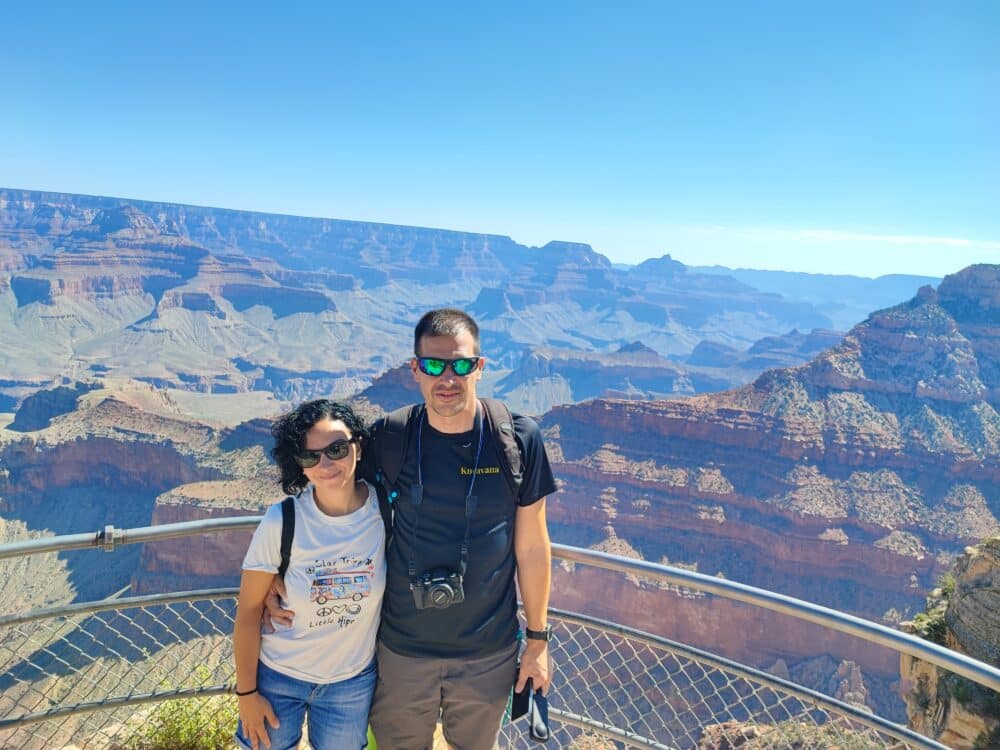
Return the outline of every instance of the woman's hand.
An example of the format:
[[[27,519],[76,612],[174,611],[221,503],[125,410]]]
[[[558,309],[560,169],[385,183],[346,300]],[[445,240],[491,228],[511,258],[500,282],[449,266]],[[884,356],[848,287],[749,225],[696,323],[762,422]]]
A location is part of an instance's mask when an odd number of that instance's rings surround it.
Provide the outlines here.
[[[265,721],[273,728],[277,728],[280,724],[269,702],[259,692],[239,697],[239,715],[245,737],[250,741],[253,750],[258,750],[262,747],[270,750],[270,741],[265,726]]]

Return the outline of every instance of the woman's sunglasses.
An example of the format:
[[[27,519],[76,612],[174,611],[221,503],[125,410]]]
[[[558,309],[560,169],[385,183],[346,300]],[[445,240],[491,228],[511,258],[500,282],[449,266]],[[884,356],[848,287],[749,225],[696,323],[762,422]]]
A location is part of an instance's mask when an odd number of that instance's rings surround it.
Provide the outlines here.
[[[349,439],[339,439],[334,441],[322,449],[316,450],[303,450],[293,455],[295,460],[301,468],[311,468],[317,465],[321,459],[321,455],[326,455],[326,457],[332,461],[342,460],[349,455],[351,443],[357,442],[357,438],[353,437]]]
[[[454,359],[448,359],[421,357],[416,358],[418,368],[425,374],[434,377],[441,376],[449,366],[456,375],[462,377],[468,376],[478,368],[481,358],[477,356]]]

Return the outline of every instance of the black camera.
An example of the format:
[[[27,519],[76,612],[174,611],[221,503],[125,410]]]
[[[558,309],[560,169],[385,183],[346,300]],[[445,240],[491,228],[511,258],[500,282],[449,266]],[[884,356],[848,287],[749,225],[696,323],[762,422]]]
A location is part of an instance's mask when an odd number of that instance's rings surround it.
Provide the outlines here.
[[[445,568],[436,568],[425,572],[416,579],[411,580],[410,587],[414,597],[414,602],[417,609],[433,608],[444,609],[452,605],[464,602],[463,578],[461,574],[449,570]]]

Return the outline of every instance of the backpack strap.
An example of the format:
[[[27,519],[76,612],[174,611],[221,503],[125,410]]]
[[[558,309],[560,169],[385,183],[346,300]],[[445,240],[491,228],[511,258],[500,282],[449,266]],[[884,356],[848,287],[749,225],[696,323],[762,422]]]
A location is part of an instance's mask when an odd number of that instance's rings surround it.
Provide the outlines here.
[[[504,402],[490,398],[481,398],[482,403],[488,424],[498,445],[502,470],[513,496],[518,497],[523,478],[523,458],[522,451],[517,441],[512,414]]]
[[[391,529],[391,505],[395,497],[396,483],[405,462],[412,432],[418,422],[423,405],[417,404],[396,409],[378,422],[374,428],[372,441],[376,464],[375,471],[376,486],[379,491],[380,509],[387,526],[387,530]],[[521,448],[517,441],[512,414],[504,402],[490,398],[482,398],[485,420],[498,446],[502,472],[514,497],[518,497],[523,478],[524,462]]]
[[[393,526],[393,504],[397,491],[395,486],[403,466],[408,448],[412,422],[412,418],[419,413],[420,405],[412,405],[398,408],[376,422],[372,429],[370,444],[371,454],[374,458],[374,480],[380,511],[386,531],[386,544],[391,539]]]
[[[412,424],[416,424],[415,418],[423,407],[419,405],[410,405],[394,410],[376,424],[373,439],[376,462],[376,480],[390,491],[394,488],[406,458]],[[390,493],[390,503],[392,498]]]
[[[295,526],[294,497],[288,496],[281,502],[282,520],[280,550],[280,562],[277,575],[283,579],[289,565],[292,541],[294,536]]]

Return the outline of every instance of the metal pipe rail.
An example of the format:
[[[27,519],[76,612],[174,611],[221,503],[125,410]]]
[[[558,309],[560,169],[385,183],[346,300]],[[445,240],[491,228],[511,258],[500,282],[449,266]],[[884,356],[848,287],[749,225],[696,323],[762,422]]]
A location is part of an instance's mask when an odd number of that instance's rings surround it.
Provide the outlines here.
[[[572,631],[567,631],[567,626],[579,626],[592,633],[608,634],[621,638],[633,651],[637,644],[644,644],[658,653],[677,656],[732,679],[738,679],[798,700],[808,708],[874,731],[878,737],[890,737],[903,743],[903,747],[925,750],[948,750],[944,746],[907,728],[816,691],[717,655],[649,633],[589,616],[553,609],[549,612],[560,633],[568,634],[572,643]],[[200,698],[231,693],[235,687],[231,682],[197,687],[135,692],[67,705],[53,706],[12,717],[0,718],[0,732],[54,720],[147,704],[189,698]],[[74,618],[95,614],[201,601],[233,600],[237,592],[235,588],[227,588],[149,595],[71,605],[0,618],[0,627]],[[648,736],[603,720],[565,709],[552,707],[551,716],[559,723],[645,750],[676,750]]]
[[[91,548],[101,548],[111,553],[118,545],[131,544],[187,536],[200,533],[217,532],[255,528],[263,516],[237,516],[239,517],[218,518],[128,529],[119,529],[110,524],[100,531],[39,538],[0,545],[0,559],[9,558],[54,551]]]
[[[740,583],[680,569],[584,549],[553,544],[553,556],[564,560],[614,571],[642,576],[721,596],[725,598],[750,604],[839,631],[910,655],[965,677],[1000,694],[1000,670],[967,656],[914,636],[877,623],[791,597]]]
[[[965,677],[1000,694],[1000,670],[970,657],[883,625],[802,600],[744,584],[677,568],[553,543],[553,558],[618,572],[638,575],[743,602],[854,636],[912,656]],[[0,545],[0,559],[43,552],[92,547],[112,548],[117,544],[131,544],[203,533],[253,528],[259,523],[261,516],[241,516],[118,530],[111,526],[97,532],[61,536]]]
[[[581,614],[550,608],[549,612],[559,621],[583,624],[610,633],[618,634],[634,642],[641,642],[676,653],[681,653],[702,664],[708,664],[728,674],[736,675],[796,697],[819,708],[832,709],[842,715],[851,717],[853,721],[912,745],[930,750],[948,750],[946,747],[915,732],[878,716],[811,689],[721,656],[681,643],[629,627]],[[565,714],[556,712],[562,720]]]

